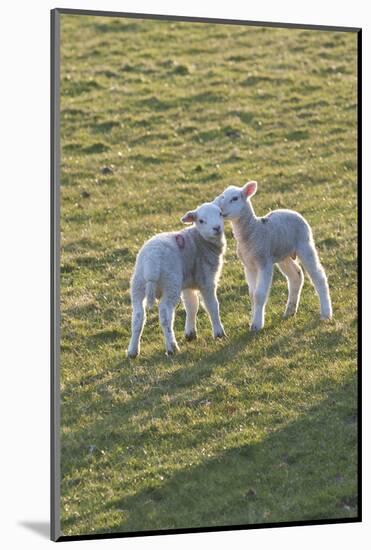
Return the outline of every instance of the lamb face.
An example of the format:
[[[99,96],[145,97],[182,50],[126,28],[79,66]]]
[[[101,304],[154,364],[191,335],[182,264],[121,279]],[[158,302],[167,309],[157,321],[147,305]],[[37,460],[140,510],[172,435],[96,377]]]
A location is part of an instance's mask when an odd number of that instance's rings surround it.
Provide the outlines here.
[[[224,232],[224,222],[221,210],[215,203],[204,203],[195,210],[188,212],[182,217],[181,221],[186,224],[193,223],[202,237],[207,241],[212,242],[218,242],[222,239]]]
[[[220,207],[224,219],[231,220],[239,218],[247,200],[255,194],[257,187],[257,183],[254,181],[246,183],[243,187],[230,186],[220,195],[213,202]]]

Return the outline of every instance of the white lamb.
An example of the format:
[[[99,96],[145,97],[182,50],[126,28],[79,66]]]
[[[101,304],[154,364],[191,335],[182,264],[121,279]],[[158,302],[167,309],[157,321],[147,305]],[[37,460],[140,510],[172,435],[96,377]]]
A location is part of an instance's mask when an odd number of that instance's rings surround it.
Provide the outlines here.
[[[185,336],[188,341],[196,338],[196,318],[199,304],[198,291],[200,291],[212,324],[214,338],[225,336],[224,330],[219,315],[219,306],[216,293],[217,286],[222,266],[225,249],[224,223],[220,208],[215,203],[205,203],[193,211],[188,212],[181,220],[185,224],[195,224],[179,232],[161,233],[155,236],[145,243],[138,254],[131,282],[132,318],[132,333],[127,355],[130,359],[136,357],[140,351],[140,340],[145,320],[144,300],[148,307],[152,307],[156,298],[160,298],[159,309],[159,319],[164,334],[166,353],[173,354],[178,348],[173,328],[175,307],[182,296],[186,312]]]
[[[319,297],[320,303],[320,315],[322,320],[332,318],[332,308],[326,275],[318,257],[310,227],[306,220],[297,212],[289,210],[275,210],[262,217],[256,217],[250,199],[256,192],[257,184],[254,180],[247,183],[242,187],[229,186],[214,202],[222,209],[223,217],[232,223],[234,237],[237,241],[237,254],[243,264],[252,304],[252,315],[251,330],[258,331],[264,326],[264,314],[271,284],[274,264],[277,263],[280,270],[287,278],[288,286],[288,298],[284,318],[296,314],[304,280],[304,276],[299,264],[295,261],[297,256],[308,273]]]

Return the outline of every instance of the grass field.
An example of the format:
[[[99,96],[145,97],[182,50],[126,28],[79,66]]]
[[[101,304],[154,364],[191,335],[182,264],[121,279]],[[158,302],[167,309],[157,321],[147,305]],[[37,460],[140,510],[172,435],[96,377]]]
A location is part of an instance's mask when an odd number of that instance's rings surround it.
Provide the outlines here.
[[[264,28],[63,15],[61,38],[61,129],[62,151],[61,180],[61,427],[62,449],[61,528],[64,535],[354,517],[357,513],[357,310],[356,33]],[[228,249],[219,291],[222,318],[228,339],[213,342],[207,314],[199,312],[199,340],[188,344],[183,337],[184,311],[178,307],[175,328],[181,352],[173,358],[166,358],[156,311],[150,312],[142,341],[142,356],[133,362],[124,357],[130,334],[129,280],[138,248],[156,232],[181,228],[180,216],[232,184],[240,185],[253,178],[260,184],[253,202],[258,216],[280,206],[299,210],[311,223],[321,259],[328,275],[334,308],[334,321],[320,324],[318,299],[307,277],[297,317],[286,321],[281,320],[286,301],[286,280],[276,271],[263,332],[253,335],[248,330],[250,307],[247,289],[229,225],[227,231]]]

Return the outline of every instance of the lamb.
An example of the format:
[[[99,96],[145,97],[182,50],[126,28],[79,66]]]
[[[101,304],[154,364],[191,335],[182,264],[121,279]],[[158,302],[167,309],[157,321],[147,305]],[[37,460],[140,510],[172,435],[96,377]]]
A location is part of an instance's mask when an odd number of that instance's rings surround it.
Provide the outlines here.
[[[265,309],[271,285],[274,264],[278,264],[279,269],[287,279],[288,285],[288,300],[284,314],[285,318],[295,314],[297,310],[304,279],[304,275],[295,257],[298,257],[308,274],[314,286],[320,301],[320,318],[324,320],[332,318],[332,309],[327,278],[318,256],[309,224],[300,214],[294,211],[281,209],[272,211],[263,217],[256,217],[250,199],[255,194],[258,184],[254,181],[250,181],[242,187],[230,186],[213,201],[221,208],[225,220],[231,220],[234,236],[237,241],[237,253],[243,265],[252,304],[252,321],[250,327],[252,331],[257,331],[263,328]]]
[[[132,322],[132,334],[127,353],[128,358],[135,358],[140,353],[140,340],[145,321],[145,313],[144,302],[150,308],[154,305],[155,299],[160,297],[159,308],[159,319],[164,335],[166,352],[169,356],[179,350],[173,328],[175,308],[181,297],[186,311],[185,336],[188,341],[196,338],[196,320],[199,304],[198,292],[199,290],[211,321],[214,338],[224,337],[225,333],[219,314],[219,306],[216,291],[221,271],[225,249],[224,222],[220,208],[215,203],[205,203],[195,210],[187,212],[181,219],[184,224],[195,224],[181,231],[157,234],[145,243],[138,254],[133,275],[131,280]]]

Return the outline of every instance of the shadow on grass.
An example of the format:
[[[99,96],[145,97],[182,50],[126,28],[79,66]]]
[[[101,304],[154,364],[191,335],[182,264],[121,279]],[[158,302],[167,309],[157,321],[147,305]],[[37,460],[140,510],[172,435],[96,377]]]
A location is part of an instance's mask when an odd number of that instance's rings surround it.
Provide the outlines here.
[[[92,375],[80,376],[79,381],[66,384],[62,397],[70,402],[65,405],[65,423],[69,426],[80,409],[79,399],[83,399],[90,409],[89,396],[84,389],[92,384],[91,392],[101,397],[95,406],[97,419],[83,429],[73,430],[64,434],[63,445],[66,459],[63,463],[63,474],[68,477],[75,469],[90,460],[85,448],[92,443],[107,453],[117,445],[134,445],[140,449],[145,437],[155,426],[150,426],[145,430],[137,426],[135,417],[152,418],[159,422],[165,421],[169,406],[187,406],[188,395],[201,386],[210,386],[210,393],[198,399],[215,399],[216,405],[225,390],[213,382],[209,383],[215,372],[220,372],[227,384],[239,385],[243,377],[253,384],[267,380],[276,385],[285,384],[289,371],[297,366],[289,361],[303,345],[299,337],[301,332],[308,333],[320,323],[313,320],[304,327],[292,326],[283,336],[273,339],[272,334],[274,327],[264,330],[270,344],[262,348],[254,345],[254,340],[265,336],[248,332],[213,343],[214,351],[200,356],[201,341],[191,345],[180,341],[182,351],[173,358],[166,358],[162,349],[149,357],[142,356],[134,361],[123,358],[124,349],[120,357],[111,360],[102,373]],[[314,331],[310,347],[314,350],[319,349],[331,359],[342,337],[340,332],[330,332]],[[121,331],[99,331],[86,341],[92,352],[98,345],[109,342],[111,346],[120,341]],[[324,395],[334,385],[329,377],[325,376],[316,386],[316,393]],[[196,445],[210,437],[198,428],[191,436],[191,445]],[[287,364],[278,369],[265,361],[273,357],[281,357],[288,360]],[[224,430],[225,419],[217,416],[209,428],[215,432]],[[126,401],[120,406],[112,406],[112,397],[119,394],[123,389],[126,393]],[[233,361],[242,353],[248,351],[243,366],[235,367]],[[180,433],[171,435],[181,441],[185,434]],[[262,370],[257,380],[256,367]],[[111,389],[107,393],[107,383]],[[163,400],[168,395],[169,402]]]
[[[309,334],[315,330],[312,334],[312,339],[309,345],[313,351],[321,351],[321,357],[332,357],[337,348],[344,338],[343,330],[326,330],[326,327],[331,327],[331,321],[327,325],[316,316],[311,321],[307,323],[305,327],[294,327],[289,333],[274,339],[273,343],[266,348],[266,357],[272,357],[278,354],[282,357],[289,357],[294,356],[295,352],[303,345],[300,337],[305,333]],[[289,320],[282,322],[291,322]]]
[[[123,331],[119,329],[101,330],[86,337],[85,343],[90,352],[102,345],[116,346],[121,357],[107,365],[105,371],[112,373],[111,382],[121,388],[125,387],[130,377],[136,378],[136,370],[139,365],[148,369],[147,383],[152,381],[153,373],[168,364],[169,368],[161,378],[154,385],[126,403],[126,413],[134,412],[145,406],[154,410],[163,394],[175,395],[180,390],[187,386],[196,386],[203,380],[211,376],[215,369],[232,365],[235,358],[241,353],[247,351],[246,366],[257,365],[263,358],[281,357],[288,360],[304,347],[312,349],[315,354],[319,349],[322,357],[332,357],[344,338],[342,330],[334,330],[331,324],[321,322],[315,311],[311,320],[304,325],[297,325],[295,318],[287,320],[276,319],[260,333],[256,334],[248,331],[214,342],[210,336],[202,336],[196,343],[190,344],[185,341],[183,336],[178,339],[181,351],[173,357],[166,357],[162,345],[158,351],[148,356],[145,353],[135,360],[130,360],[125,357],[125,349],[127,342]],[[98,312],[94,303],[67,310],[66,312],[79,318],[88,314],[95,318]],[[157,319],[157,312],[148,316],[145,333],[156,331],[161,342],[162,338]],[[179,308],[176,320],[176,332],[178,336],[184,325],[185,313]],[[81,377],[80,382],[66,386],[66,393],[72,396],[75,388],[84,383],[84,377]],[[275,336],[274,333],[280,323],[286,323],[286,329],[283,335]],[[262,348],[254,345],[255,341],[269,336],[269,343]],[[200,356],[200,348],[209,342],[216,351],[205,350],[205,354]],[[303,334],[310,335],[310,341],[302,343]],[[233,369],[228,369],[232,380],[234,375]],[[173,364],[181,366],[171,371]],[[147,377],[142,377],[142,381]]]
[[[354,385],[350,378],[346,383],[334,387],[326,399],[283,428],[271,433],[258,443],[238,446],[195,465],[179,468],[178,472],[164,480],[150,479],[146,488],[131,496],[117,497],[101,505],[103,510],[122,513],[124,522],[114,531],[130,531],[264,523],[351,518],[357,517],[356,448],[356,424],[348,421],[354,405],[352,400]],[[72,517],[65,520],[63,526],[64,530],[75,529],[77,519]]]
[[[89,343],[89,348],[94,348],[99,345],[112,342],[122,338],[122,333],[118,330],[112,329],[107,330],[101,330],[86,339]]]
[[[132,262],[135,257],[133,253],[125,247],[114,249],[104,255],[85,255],[81,254],[70,260],[65,262],[61,265],[61,273],[71,273],[80,269],[85,269],[90,271],[88,272],[102,271],[106,271],[108,266],[116,266],[128,261]]]

